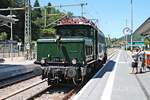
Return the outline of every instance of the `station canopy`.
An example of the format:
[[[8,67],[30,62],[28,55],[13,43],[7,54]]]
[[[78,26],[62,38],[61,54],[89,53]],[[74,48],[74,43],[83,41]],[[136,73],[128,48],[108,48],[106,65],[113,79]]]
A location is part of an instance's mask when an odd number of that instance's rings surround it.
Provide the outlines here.
[[[150,16],[138,29],[133,33],[136,34],[140,34],[144,36],[150,36]]]
[[[16,20],[17,21],[19,20],[17,19],[8,17],[0,14],[0,26],[5,24],[12,23],[14,24]]]

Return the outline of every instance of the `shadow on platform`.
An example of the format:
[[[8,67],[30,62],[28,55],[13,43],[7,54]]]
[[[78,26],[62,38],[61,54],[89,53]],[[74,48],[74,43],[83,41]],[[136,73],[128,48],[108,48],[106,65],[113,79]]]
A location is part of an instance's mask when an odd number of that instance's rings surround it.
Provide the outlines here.
[[[19,64],[21,65],[17,64],[7,64],[1,63],[0,66],[0,68],[14,68],[12,67],[20,68],[24,68],[28,65],[23,65]]]
[[[4,63],[5,60],[2,58],[0,58],[0,63]]]
[[[112,60],[111,59],[108,63],[107,62],[105,66],[104,64],[104,68],[102,68],[100,72],[94,77],[92,78],[102,78],[103,77],[105,73],[113,71],[114,67],[116,62]]]

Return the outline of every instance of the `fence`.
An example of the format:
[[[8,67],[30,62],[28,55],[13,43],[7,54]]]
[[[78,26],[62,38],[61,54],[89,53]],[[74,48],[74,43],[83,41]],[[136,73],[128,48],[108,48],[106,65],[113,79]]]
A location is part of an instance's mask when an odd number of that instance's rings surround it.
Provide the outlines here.
[[[0,42],[0,58],[4,58],[11,57],[11,43],[12,45],[12,55],[13,57],[24,56],[23,47],[22,49],[21,45],[17,45],[19,44],[15,41],[2,41],[4,42]]]
[[[21,45],[21,43],[19,43],[16,41],[1,41],[0,44],[0,58],[7,58],[11,57],[12,54],[12,57],[26,57],[24,58],[28,59],[27,56],[28,58],[28,53],[26,52],[24,52],[24,45]],[[30,50],[31,58],[29,59],[34,59],[35,57],[36,48],[35,45],[37,44],[33,43],[31,46],[31,52]],[[11,43],[12,45],[12,53],[11,50]]]

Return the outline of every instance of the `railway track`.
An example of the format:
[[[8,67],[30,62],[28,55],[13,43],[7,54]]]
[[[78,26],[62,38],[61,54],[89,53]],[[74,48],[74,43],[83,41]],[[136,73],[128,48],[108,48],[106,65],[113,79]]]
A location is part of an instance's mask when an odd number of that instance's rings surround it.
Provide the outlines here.
[[[36,76],[37,75],[33,74],[33,72],[29,72],[27,73],[23,73],[25,74],[18,75],[14,77],[9,77],[11,78],[5,79],[0,81],[0,89],[3,88],[4,88],[11,85],[19,83],[19,82],[27,80]]]
[[[12,75],[12,76],[5,79],[0,80],[0,89],[5,87],[8,86],[18,83],[22,81],[24,81],[37,76],[41,75],[40,69],[39,68],[35,68],[35,69],[22,73],[21,73],[17,75]]]
[[[47,80],[41,80],[37,82],[27,86],[19,89],[19,90],[14,91],[6,95],[6,94],[0,97],[0,100],[25,100],[30,99],[36,95],[43,92],[44,90],[45,92],[48,88],[47,84]]]
[[[51,86],[46,90],[48,91],[42,92],[31,98],[28,100],[49,100],[47,99],[52,100],[68,100],[80,90],[82,86],[75,87],[71,86],[62,86],[64,87],[59,86],[55,87],[57,86]]]
[[[80,86],[76,87],[67,93],[61,100],[67,100],[71,99],[71,97],[77,93],[78,91],[79,93],[79,90],[84,86]]]

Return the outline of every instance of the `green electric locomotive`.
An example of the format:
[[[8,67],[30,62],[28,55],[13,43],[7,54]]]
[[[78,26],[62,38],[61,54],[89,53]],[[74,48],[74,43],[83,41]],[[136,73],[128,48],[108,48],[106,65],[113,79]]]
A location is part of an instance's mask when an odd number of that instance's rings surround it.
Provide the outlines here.
[[[83,17],[65,17],[59,21],[55,27],[56,31],[56,36],[55,38],[47,39],[41,39],[37,40],[37,58],[36,63],[40,63],[42,66],[43,74],[42,72],[42,77],[44,78],[48,78],[48,84],[55,84],[64,83],[70,81],[71,81],[76,85],[81,84],[87,76],[95,70],[98,69],[100,62],[105,62],[107,58],[106,47],[104,34],[101,32],[93,22]]]

